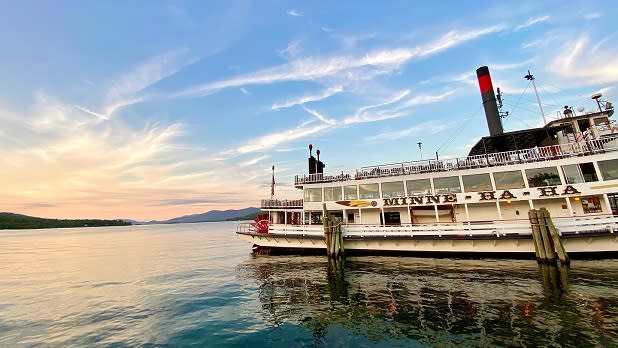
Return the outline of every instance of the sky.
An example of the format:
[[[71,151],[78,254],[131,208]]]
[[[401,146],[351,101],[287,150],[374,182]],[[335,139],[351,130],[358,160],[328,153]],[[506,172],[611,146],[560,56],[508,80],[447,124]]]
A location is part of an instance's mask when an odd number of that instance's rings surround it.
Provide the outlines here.
[[[0,211],[55,218],[164,219],[207,211],[259,206],[260,199],[270,198],[271,166],[275,166],[275,198],[302,199],[302,192],[293,187],[294,176],[307,173],[308,143],[320,150],[326,173],[336,173],[366,166],[431,158],[464,157],[471,146],[488,132],[475,72],[478,67],[488,66],[495,87],[500,87],[508,117],[503,120],[505,132],[544,125],[530,82],[523,76],[532,71],[547,120],[555,119],[564,105],[594,110],[591,94],[601,92],[604,100],[617,101],[618,63],[618,8],[613,1],[288,1],[0,1],[3,15],[0,31]]]

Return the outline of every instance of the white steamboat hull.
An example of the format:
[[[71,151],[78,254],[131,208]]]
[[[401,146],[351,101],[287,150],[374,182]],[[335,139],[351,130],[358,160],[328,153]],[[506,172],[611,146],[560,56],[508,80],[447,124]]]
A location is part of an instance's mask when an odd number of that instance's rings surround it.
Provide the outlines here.
[[[532,238],[520,238],[514,239],[506,237],[487,240],[466,240],[426,239],[422,240],[406,239],[386,239],[382,240],[376,239],[344,239],[344,250],[349,251],[365,251],[427,253],[449,253],[460,254],[472,253],[521,254],[528,254],[534,257],[535,251]],[[326,249],[324,239],[288,236],[249,235],[240,234],[239,238],[258,246],[268,248],[279,248],[283,249],[308,250]],[[604,236],[580,236],[569,238],[563,238],[564,247],[568,253],[599,253],[618,252],[618,234],[609,234]]]
[[[529,225],[522,222],[514,224],[493,224],[466,226],[457,225],[405,227],[359,226],[343,228],[344,251],[352,253],[357,252],[433,253],[440,254],[513,254],[534,257],[535,249]],[[618,219],[614,218],[573,220],[558,227],[567,253],[618,253],[618,231]],[[274,249],[286,249],[298,251],[327,251],[321,226],[304,226],[272,225],[268,234],[251,230],[237,231],[238,237],[258,247]]]

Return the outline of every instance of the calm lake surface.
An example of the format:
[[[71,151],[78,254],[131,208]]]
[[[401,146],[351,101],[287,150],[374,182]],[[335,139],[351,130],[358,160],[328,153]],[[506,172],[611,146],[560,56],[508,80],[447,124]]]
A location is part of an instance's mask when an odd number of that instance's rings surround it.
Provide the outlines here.
[[[46,230],[0,231],[0,347],[42,346],[47,347],[143,346],[148,347],[234,347],[285,347],[398,346],[402,347],[449,346],[586,346],[618,347],[618,260],[574,261],[567,273],[554,268],[540,268],[535,261],[430,259],[387,257],[348,257],[341,273],[329,273],[328,259],[318,256],[252,256],[250,245],[235,238],[235,222]]]

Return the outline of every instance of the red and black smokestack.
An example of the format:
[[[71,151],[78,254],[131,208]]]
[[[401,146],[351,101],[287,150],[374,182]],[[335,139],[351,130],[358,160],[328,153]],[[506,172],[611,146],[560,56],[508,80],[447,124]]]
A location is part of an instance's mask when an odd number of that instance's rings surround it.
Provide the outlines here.
[[[488,68],[486,65],[477,69],[476,71],[484,108],[489,131],[491,136],[503,134],[503,129],[499,114],[496,98]]]

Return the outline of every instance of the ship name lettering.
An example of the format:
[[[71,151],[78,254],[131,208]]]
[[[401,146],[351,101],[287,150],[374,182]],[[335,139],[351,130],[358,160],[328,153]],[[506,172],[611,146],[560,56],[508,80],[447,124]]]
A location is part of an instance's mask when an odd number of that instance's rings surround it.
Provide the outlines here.
[[[436,196],[431,195],[427,195],[426,198],[426,203],[429,204],[436,203],[440,203],[440,195],[434,195]]]
[[[555,186],[552,186],[548,187],[540,187],[536,189],[540,192],[539,196],[542,197],[546,197],[557,196],[558,194],[556,190],[558,188]]]
[[[490,200],[494,200],[496,199],[495,195],[495,191],[485,191],[483,192],[478,192],[479,196],[480,196],[479,200],[481,201]]]
[[[417,196],[411,196],[413,197],[409,197],[410,202],[408,203],[411,204],[423,204],[423,197]]]
[[[500,199],[505,200],[511,199],[515,199],[518,198],[509,191],[509,190],[506,190],[501,194]]]
[[[563,193],[563,195],[572,194],[580,194],[581,192],[579,191],[571,185],[567,185],[564,190]]]

